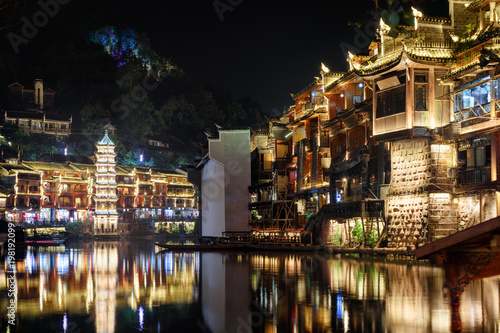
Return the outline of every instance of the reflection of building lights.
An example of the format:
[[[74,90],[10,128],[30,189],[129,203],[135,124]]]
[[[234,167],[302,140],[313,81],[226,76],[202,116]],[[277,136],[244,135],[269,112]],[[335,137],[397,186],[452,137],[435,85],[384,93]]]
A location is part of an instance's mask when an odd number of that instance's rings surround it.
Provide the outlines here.
[[[338,319],[342,319],[344,310],[342,297],[340,293],[338,294],[337,295],[337,311],[336,315]]]
[[[67,329],[67,323],[68,323],[67,319],[67,315],[68,314],[64,313],[63,320],[63,331],[66,333]]]
[[[141,332],[143,328],[144,318],[144,310],[141,305],[138,310],[139,316],[139,322],[140,330]]]

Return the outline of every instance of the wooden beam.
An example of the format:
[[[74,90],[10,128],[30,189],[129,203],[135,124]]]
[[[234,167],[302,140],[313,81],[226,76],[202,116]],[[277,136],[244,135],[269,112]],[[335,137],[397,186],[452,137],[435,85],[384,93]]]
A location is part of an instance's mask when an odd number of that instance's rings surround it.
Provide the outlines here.
[[[494,218],[446,237],[435,241],[416,249],[415,256],[418,259],[428,258],[432,254],[445,250],[451,247],[457,246],[489,233],[500,233],[500,217],[496,217]],[[484,244],[484,246],[491,245],[489,244]]]

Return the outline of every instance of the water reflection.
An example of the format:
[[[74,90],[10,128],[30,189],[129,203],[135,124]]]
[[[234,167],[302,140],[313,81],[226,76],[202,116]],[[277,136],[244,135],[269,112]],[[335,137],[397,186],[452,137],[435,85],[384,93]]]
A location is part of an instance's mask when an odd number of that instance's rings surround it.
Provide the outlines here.
[[[38,249],[29,248],[25,260],[17,263],[18,277],[18,301],[17,326],[10,331],[27,332],[122,332],[126,331],[169,332],[436,332],[450,332],[450,307],[443,295],[443,272],[441,268],[418,264],[329,257],[311,254],[191,253],[158,252],[154,245],[143,243],[95,242],[66,248]],[[461,297],[461,314],[463,322],[463,332],[499,332],[499,277],[472,282]],[[8,301],[7,297],[1,297],[0,307],[6,309]],[[4,331],[8,322],[3,315],[0,329]],[[1,283],[0,293],[7,295],[6,283]],[[5,264],[0,269],[0,278],[5,281]]]

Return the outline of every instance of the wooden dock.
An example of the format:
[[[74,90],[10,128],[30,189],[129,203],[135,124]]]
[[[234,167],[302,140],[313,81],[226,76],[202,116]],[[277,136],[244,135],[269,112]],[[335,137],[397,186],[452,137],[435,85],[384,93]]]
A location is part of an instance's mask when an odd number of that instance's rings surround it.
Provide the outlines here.
[[[445,270],[445,286],[450,292],[452,309],[451,328],[453,332],[461,332],[462,327],[459,312],[460,296],[470,281],[500,275],[500,217],[497,217],[446,237],[425,245],[415,250],[415,257],[418,259],[428,259],[434,264],[442,264]]]

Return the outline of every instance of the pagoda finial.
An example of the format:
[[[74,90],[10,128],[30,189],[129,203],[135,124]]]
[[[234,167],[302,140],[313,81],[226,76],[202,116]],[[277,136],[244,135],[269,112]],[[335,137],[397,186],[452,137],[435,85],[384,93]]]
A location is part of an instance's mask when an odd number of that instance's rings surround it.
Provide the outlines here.
[[[111,140],[108,135],[108,131],[106,128],[104,136],[100,142],[98,142],[98,145],[115,145]]]

